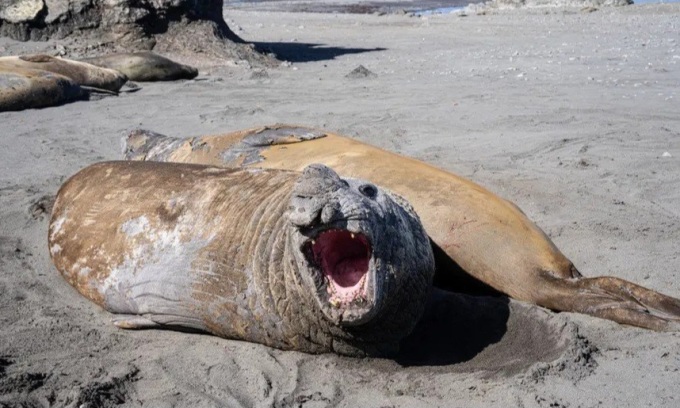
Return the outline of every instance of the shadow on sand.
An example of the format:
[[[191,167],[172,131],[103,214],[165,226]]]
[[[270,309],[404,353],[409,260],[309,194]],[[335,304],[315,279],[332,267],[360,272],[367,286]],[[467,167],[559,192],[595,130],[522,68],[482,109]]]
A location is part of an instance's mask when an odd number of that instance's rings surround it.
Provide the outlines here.
[[[262,52],[275,54],[278,59],[295,63],[331,60],[339,56],[349,54],[358,54],[368,52],[383,51],[387,48],[376,47],[378,48],[349,48],[328,46],[323,44],[309,43],[285,42],[254,42],[257,49]]]
[[[570,323],[566,317],[536,306],[512,300],[506,297],[475,296],[450,292],[434,287],[423,317],[410,336],[401,341],[401,352],[392,360],[402,367],[439,367],[447,371],[501,373],[508,375],[524,372],[535,364],[553,362],[572,352],[586,357],[577,360],[584,364],[589,364],[590,347],[586,341],[580,340],[576,326]]]
[[[489,346],[500,342],[508,330],[508,321],[510,317],[509,299],[505,297],[478,297],[452,293],[434,289],[423,317],[410,336],[404,339],[401,344],[401,350],[395,361],[403,366],[433,366],[457,364],[471,360]]]

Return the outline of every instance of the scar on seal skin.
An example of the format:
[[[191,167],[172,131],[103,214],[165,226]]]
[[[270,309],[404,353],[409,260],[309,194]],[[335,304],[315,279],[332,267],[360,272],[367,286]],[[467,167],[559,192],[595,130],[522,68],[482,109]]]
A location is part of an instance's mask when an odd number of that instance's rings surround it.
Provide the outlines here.
[[[65,279],[83,295],[115,315],[116,325],[123,328],[166,327],[196,329],[224,337],[261,343],[273,347],[314,353],[333,352],[350,355],[387,355],[397,351],[399,341],[411,331],[422,315],[430,290],[435,265],[430,242],[414,210],[403,198],[365,181],[340,177],[324,165],[309,165],[301,172],[254,169],[229,169],[187,164],[143,162],[106,162],[87,167],[69,179],[57,194],[49,229],[49,250],[55,265]]]
[[[342,176],[362,178],[388,188],[406,198],[416,209],[432,241],[436,262],[435,286],[466,292],[468,285],[483,284],[510,297],[559,311],[577,312],[612,320],[621,323],[660,331],[680,329],[680,300],[654,291],[616,277],[584,277],[539,228],[516,206],[471,181],[414,159],[398,155],[355,140],[325,131],[290,125],[276,125],[219,135],[178,139],[140,130],[131,133],[126,140],[125,157],[129,160],[167,161],[238,167],[300,170],[311,163],[321,163],[333,168]]]

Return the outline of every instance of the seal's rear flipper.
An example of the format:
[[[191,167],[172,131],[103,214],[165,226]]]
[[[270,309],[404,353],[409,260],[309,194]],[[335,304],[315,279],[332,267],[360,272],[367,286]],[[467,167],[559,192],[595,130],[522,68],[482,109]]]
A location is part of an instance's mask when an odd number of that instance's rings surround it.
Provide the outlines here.
[[[680,331],[680,299],[673,298],[616,277],[605,276],[591,278],[559,279],[556,283],[561,287],[559,295],[547,298],[544,302],[536,302],[544,306],[555,310],[581,313],[615,321],[619,323],[659,331]]]
[[[161,325],[153,321],[142,316],[136,315],[117,315],[113,317],[112,321],[115,326],[119,328],[126,329],[141,329],[160,328]]]

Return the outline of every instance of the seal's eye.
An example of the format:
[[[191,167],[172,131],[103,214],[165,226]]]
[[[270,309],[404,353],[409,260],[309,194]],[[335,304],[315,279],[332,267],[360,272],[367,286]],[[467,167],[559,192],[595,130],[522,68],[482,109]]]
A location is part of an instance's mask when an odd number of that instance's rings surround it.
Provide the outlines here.
[[[359,191],[365,196],[369,198],[374,198],[377,194],[377,188],[374,186],[370,184],[365,184],[359,187]]]

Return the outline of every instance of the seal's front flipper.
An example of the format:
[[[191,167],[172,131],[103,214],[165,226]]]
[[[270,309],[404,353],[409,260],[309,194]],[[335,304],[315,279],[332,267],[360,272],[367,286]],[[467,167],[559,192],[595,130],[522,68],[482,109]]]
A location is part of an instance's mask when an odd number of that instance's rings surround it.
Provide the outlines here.
[[[253,147],[263,147],[267,146],[297,143],[322,138],[328,135],[326,132],[305,127],[280,124],[279,125],[269,126],[254,130],[248,135],[243,138],[243,142]]]
[[[228,167],[242,167],[263,161],[262,152],[273,146],[305,142],[326,137],[329,133],[322,131],[301,126],[287,125],[273,125],[224,135],[184,138],[175,138],[146,130],[138,129],[133,131],[123,139],[123,152],[126,160],[151,161],[157,161],[164,162],[169,161],[190,162],[202,164],[208,163]]]
[[[273,125],[250,131],[243,137],[241,141],[229,147],[220,154],[220,156],[225,166],[235,167],[248,165],[265,160],[260,153],[270,146],[298,143],[321,138],[328,136],[326,132],[305,127],[289,125]]]
[[[615,321],[620,323],[658,331],[680,331],[680,299],[673,298],[616,277],[601,277],[587,278],[583,277],[569,280],[560,279],[558,283],[561,287],[561,295],[547,300],[544,305],[555,310],[575,312],[586,314]]]
[[[122,314],[116,314],[112,320],[115,326],[124,329],[134,330],[135,329],[168,329],[184,331],[205,331],[205,326],[200,319],[188,316],[163,314],[146,314],[142,315]]]
[[[119,328],[126,329],[143,329],[160,328],[161,325],[149,319],[139,315],[115,315],[112,320],[115,326]]]

